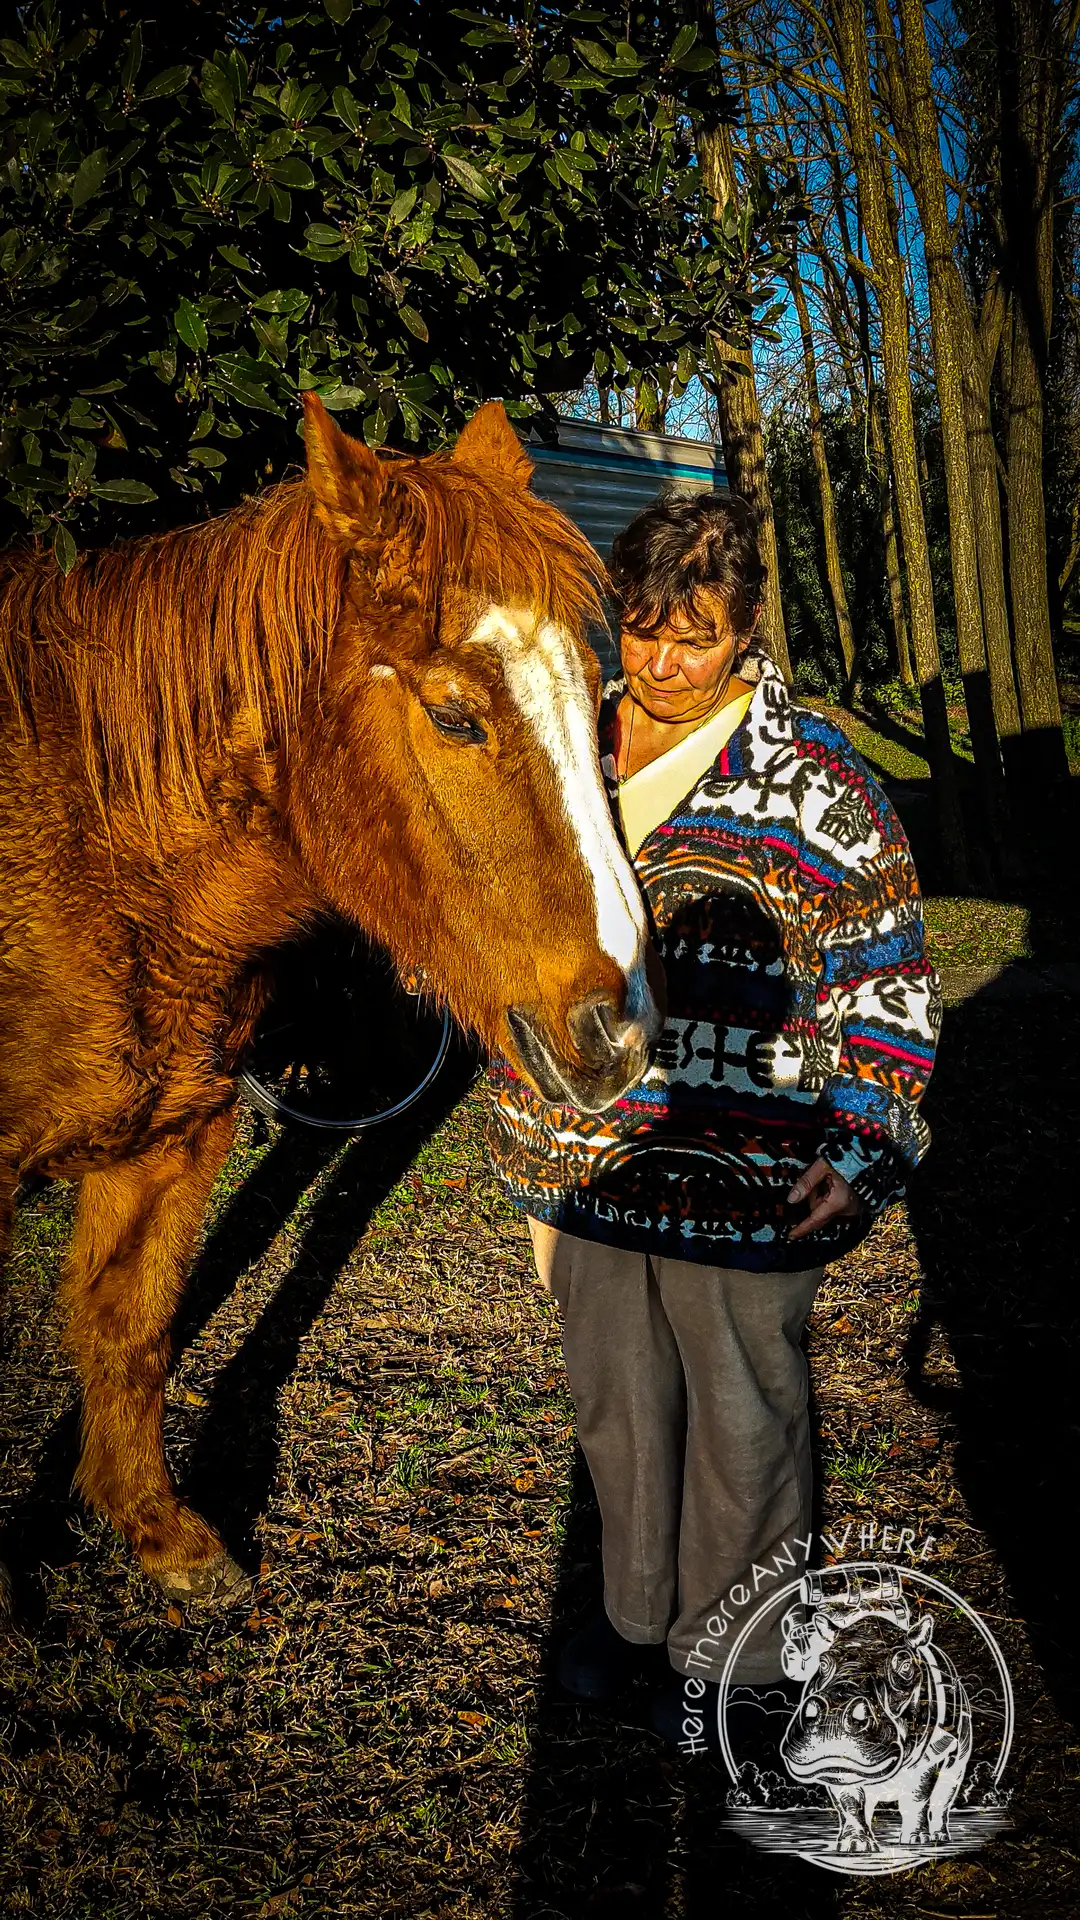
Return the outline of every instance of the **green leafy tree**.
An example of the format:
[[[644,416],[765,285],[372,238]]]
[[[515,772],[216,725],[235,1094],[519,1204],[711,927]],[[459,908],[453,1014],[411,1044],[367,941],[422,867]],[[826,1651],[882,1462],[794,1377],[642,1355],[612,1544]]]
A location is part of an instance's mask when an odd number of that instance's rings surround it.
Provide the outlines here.
[[[497,4],[480,11],[440,9],[423,0],[334,0],[290,11],[177,6],[144,23],[118,7],[40,0],[17,10],[16,32],[0,42],[0,279],[0,465],[8,538],[28,529],[50,538],[61,566],[70,567],[80,541],[199,515],[278,475],[297,457],[295,395],[312,386],[372,444],[439,444],[479,398],[498,394],[524,415],[593,375],[618,385],[681,392],[724,319],[733,260],[757,242],[712,224],[692,158],[694,114],[717,110],[714,58],[679,5],[644,10]]]
[[[796,687],[842,700],[847,675],[837,642],[835,614],[828,593],[819,499],[807,421],[771,422],[767,436],[769,474],[777,518],[781,587],[791,633]],[[872,700],[878,688],[894,679],[896,669],[877,482],[866,452],[864,421],[845,406],[832,406],[823,413],[824,438],[843,539],[844,577],[865,695]],[[933,389],[921,382],[914,392],[914,411],[926,465],[922,480],[929,549],[938,593],[938,626],[945,682],[951,698],[960,698],[959,665],[949,567],[949,526],[939,423]]]

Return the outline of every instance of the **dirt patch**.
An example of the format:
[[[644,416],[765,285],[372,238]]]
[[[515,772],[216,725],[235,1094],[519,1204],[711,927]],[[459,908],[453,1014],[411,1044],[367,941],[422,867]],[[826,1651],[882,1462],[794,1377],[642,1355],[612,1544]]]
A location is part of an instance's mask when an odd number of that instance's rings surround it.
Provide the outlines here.
[[[717,1820],[723,1778],[713,1760],[684,1763],[646,1730],[643,1699],[617,1714],[569,1705],[550,1680],[551,1651],[596,1585],[597,1521],[575,1446],[553,1308],[533,1280],[528,1238],[484,1166],[481,1089],[409,1132],[336,1151],[245,1114],[189,1294],[168,1410],[169,1452],[186,1485],[256,1572],[250,1604],[221,1616],[171,1614],[110,1536],[71,1503],[73,1385],[55,1335],[51,1294],[73,1196],[58,1184],[22,1208],[11,1283],[0,1433],[7,1466],[3,1517],[28,1629],[4,1648],[0,1900],[5,1914],[112,1920],[219,1915],[541,1920],[541,1916],[967,1916],[1076,1915],[1077,1650],[1070,1579],[1080,1309],[1075,1287],[1078,1003],[1061,998],[951,1012],[928,1105],[936,1144],[905,1208],[892,1208],[860,1251],[831,1269],[811,1326],[823,1527],[903,1525],[935,1538],[932,1570],[985,1613],[1009,1660],[1018,1701],[1011,1830],[980,1853],[888,1880],[849,1880],[751,1852]]]

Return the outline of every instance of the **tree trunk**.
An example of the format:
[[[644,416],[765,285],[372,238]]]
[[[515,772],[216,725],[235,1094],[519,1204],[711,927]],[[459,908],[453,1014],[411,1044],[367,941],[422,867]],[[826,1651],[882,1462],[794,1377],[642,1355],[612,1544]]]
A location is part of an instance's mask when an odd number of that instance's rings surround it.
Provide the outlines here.
[[[826,122],[829,168],[833,191],[833,203],[842,241],[849,282],[855,295],[857,340],[863,369],[863,411],[866,419],[869,463],[878,485],[886,578],[889,595],[897,669],[903,688],[913,690],[916,686],[904,599],[900,545],[895,511],[892,479],[881,412],[881,395],[876,375],[871,335],[869,302],[865,277],[854,262],[847,208],[847,191],[831,126]]]
[[[713,385],[729,486],[753,505],[760,519],[760,551],[767,575],[759,632],[786,680],[791,681],[791,666],[780,590],[779,561],[773,506],[766,465],[763,432],[750,340],[733,342],[714,337],[715,362],[718,370]],[[729,201],[737,200],[737,185],[726,127],[699,128],[697,148],[703,179],[719,219]]]
[[[915,689],[916,679],[912,660],[904,600],[899,540],[894,506],[891,474],[882,421],[879,389],[875,382],[870,389],[868,412],[871,458],[878,481],[886,573],[899,678],[904,688]]]
[[[1056,8],[1039,0],[995,0],[994,15],[1000,88],[1001,182],[1006,264],[1012,291],[1006,408],[1006,501],[1013,646],[1028,778],[1041,789],[1068,775],[1050,623],[1043,482],[1043,414],[1053,289],[1054,164],[1065,105],[1067,55],[1076,24],[1075,8]]]
[[[936,798],[942,853],[953,885],[966,890],[970,883],[969,862],[940,663],[929,553],[920,492],[909,368],[910,326],[903,263],[897,246],[894,219],[875,136],[870,95],[868,44],[862,0],[831,0],[838,56],[844,79],[850,141],[865,229],[876,280],[880,315],[889,439],[907,571],[912,638],[920,688],[926,749]]]
[[[779,557],[772,501],[768,480],[762,425],[756,390],[751,348],[741,349],[725,344],[723,352],[726,365],[714,388],[728,483],[734,492],[751,502],[760,518],[759,545],[767,576],[759,632],[784,677],[790,684],[792,673],[780,587]]]
[[[1043,481],[1042,386],[1028,322],[1021,301],[1013,301],[1011,335],[1011,380],[1007,396],[1006,491],[1014,659],[1023,728],[1026,776],[1042,786],[1065,777],[1068,771],[1061,726],[1061,712],[1050,628]]]
[[[835,501],[825,447],[814,344],[806,298],[796,263],[790,282],[800,329],[807,391],[810,441],[819,494],[827,575],[831,594],[845,676],[845,701],[849,703],[853,697],[856,677],[856,648],[842,567]]]
[[[892,98],[904,101],[898,129],[908,148],[907,168],[921,219],[927,268],[934,375],[939,408],[949,521],[949,541],[958,649],[973,752],[987,834],[988,868],[1011,872],[1017,864],[991,690],[980,599],[975,512],[969,456],[963,366],[974,350],[974,329],[953,251],[953,235],[947,207],[938,117],[933,95],[922,0],[899,0],[903,52],[892,28],[892,17],[882,0],[876,0],[885,57],[890,70]]]
[[[647,378],[634,390],[635,427],[638,431],[655,432],[662,432],[664,425],[664,406],[655,382]]]
[[[881,392],[876,378],[871,337],[869,302],[863,275],[853,271],[861,355],[863,360],[871,459],[878,481],[885,564],[899,677],[903,686],[913,690],[917,683],[912,661],[908,625],[904,600],[899,532],[896,522],[893,479],[881,413]],[[838,196],[836,204],[846,251],[851,251],[846,212]]]
[[[992,371],[1005,319],[1005,296],[996,277],[984,298],[979,324],[973,335],[973,350],[965,359],[965,398],[969,452],[975,509],[979,576],[994,715],[1007,777],[1011,778],[1016,768],[1015,744],[1022,728],[1014,676],[1003,548],[997,450],[994,439],[990,400]]]
[[[921,429],[920,423],[914,422],[915,448],[919,478],[924,494],[928,494],[930,487],[930,471],[926,448],[925,434]]]
[[[815,257],[821,269],[821,288],[834,340],[841,359],[853,420],[864,423],[866,407],[865,387],[859,376],[859,366],[855,343],[856,330],[850,312],[850,305],[843,297],[843,289],[833,263],[816,243],[814,249]]]

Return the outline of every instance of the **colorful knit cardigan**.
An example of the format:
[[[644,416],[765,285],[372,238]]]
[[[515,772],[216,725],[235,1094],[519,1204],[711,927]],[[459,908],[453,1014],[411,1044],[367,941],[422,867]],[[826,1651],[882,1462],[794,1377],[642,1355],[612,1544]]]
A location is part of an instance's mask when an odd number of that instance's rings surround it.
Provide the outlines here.
[[[522,1210],[580,1237],[706,1264],[762,1271],[803,1269],[836,1257],[858,1243],[928,1148],[929,1132],[917,1109],[932,1067],[941,1014],[940,984],[926,956],[918,882],[905,835],[890,804],[841,730],[794,701],[772,661],[755,651],[739,668],[756,689],[747,715],[721,754],[669,818],[646,838],[634,861],[667,979],[668,1015],[651,1067],[639,1084],[602,1116],[544,1102],[505,1060],[493,1063],[489,1144],[508,1195]],[[789,1243],[787,1233],[797,1214],[785,1197],[797,1174],[819,1156],[845,1176],[863,1200],[863,1213]],[[626,684],[620,679],[606,689],[600,720],[601,762],[614,807],[617,788],[613,749],[616,707]]]

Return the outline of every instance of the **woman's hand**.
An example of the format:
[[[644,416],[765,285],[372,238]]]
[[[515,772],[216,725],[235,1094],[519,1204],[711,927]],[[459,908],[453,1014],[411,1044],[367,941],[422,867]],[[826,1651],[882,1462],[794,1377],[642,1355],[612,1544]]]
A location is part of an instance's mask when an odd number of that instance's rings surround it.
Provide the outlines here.
[[[810,1213],[788,1231],[788,1239],[793,1240],[814,1231],[836,1218],[857,1216],[862,1211],[862,1202],[849,1183],[823,1159],[819,1159],[806,1169],[789,1191],[787,1198],[790,1203],[810,1199]]]

